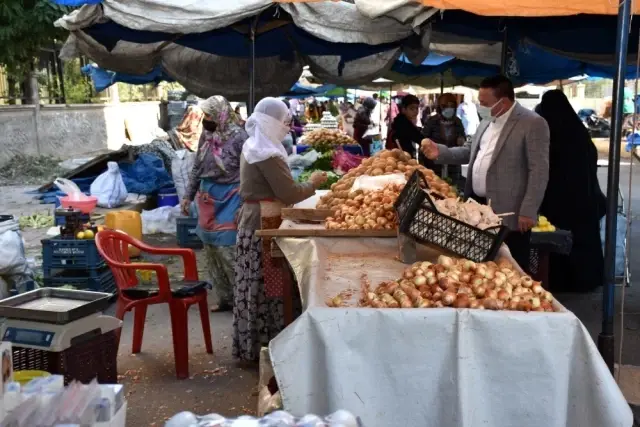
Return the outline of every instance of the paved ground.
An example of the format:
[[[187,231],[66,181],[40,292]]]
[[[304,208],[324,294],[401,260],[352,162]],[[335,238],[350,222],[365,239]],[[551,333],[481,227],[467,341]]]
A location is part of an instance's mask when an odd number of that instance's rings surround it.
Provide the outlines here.
[[[131,321],[126,317],[119,354],[119,371],[122,383],[126,384],[129,403],[128,424],[136,426],[161,425],[166,418],[182,410],[190,410],[201,414],[212,411],[229,415],[255,412],[257,391],[257,369],[238,366],[231,359],[231,314],[211,314],[215,355],[210,356],[205,353],[199,320],[195,307],[190,314],[191,379],[176,381],[174,372],[170,325],[167,308],[162,305],[149,309],[142,354],[135,356],[131,355]],[[640,366],[640,282],[625,289],[624,338],[622,364]],[[596,340],[601,328],[602,291],[584,295],[557,295],[561,302],[578,316]],[[32,202],[30,196],[24,196],[25,187],[0,187],[4,202],[1,213],[26,214],[51,208]],[[639,383],[640,373],[636,367],[622,370],[623,389],[629,400],[640,403]],[[28,230],[24,233],[28,252],[39,264],[40,242],[42,230]],[[635,165],[633,174],[634,180],[632,191],[632,211],[640,213],[640,166]],[[622,168],[623,194],[628,197],[627,187],[629,166],[626,160]],[[631,240],[632,247],[640,248],[640,227],[633,229]],[[616,347],[620,346],[620,315],[616,319]],[[640,277],[640,264],[632,262],[632,277]],[[622,288],[618,288],[616,293],[617,311],[620,314]],[[604,188],[606,181],[606,168],[600,168],[599,177]],[[640,255],[632,251],[631,259],[638,259]],[[178,268],[180,264],[172,264],[172,269]],[[170,244],[166,240],[160,244]]]

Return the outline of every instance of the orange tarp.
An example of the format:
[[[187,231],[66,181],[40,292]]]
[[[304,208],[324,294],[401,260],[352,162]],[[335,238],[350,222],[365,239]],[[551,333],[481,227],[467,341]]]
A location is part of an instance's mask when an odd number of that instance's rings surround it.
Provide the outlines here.
[[[616,0],[502,0],[420,0],[421,4],[439,9],[459,9],[479,15],[490,16],[516,16],[529,17],[562,16],[581,14],[617,15],[620,2]],[[634,14],[640,14],[640,2],[636,1],[632,4]]]

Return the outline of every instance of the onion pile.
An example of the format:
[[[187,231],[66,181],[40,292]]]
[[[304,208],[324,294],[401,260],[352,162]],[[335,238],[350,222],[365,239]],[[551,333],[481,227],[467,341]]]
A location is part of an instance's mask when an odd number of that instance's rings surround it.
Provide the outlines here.
[[[381,190],[366,191],[358,190],[349,193],[347,199],[343,204],[335,206],[334,216],[325,219],[325,228],[332,230],[343,229],[356,230],[360,229],[369,230],[396,229],[398,225],[397,216],[393,205],[404,186],[395,184],[388,184]]]
[[[356,144],[355,140],[338,130],[321,128],[309,132],[304,135],[304,143],[313,147],[320,146],[325,146],[348,145]]]
[[[502,219],[487,205],[482,205],[471,199],[465,202],[462,201],[458,198],[450,198],[442,200],[435,200],[436,209],[441,213],[457,219],[470,225],[484,230],[488,228],[499,226],[502,224]]]
[[[337,207],[343,205],[349,197],[349,192],[356,178],[363,175],[377,176],[398,173],[404,173],[407,180],[416,169],[421,171],[425,176],[431,192],[435,193],[443,197],[457,197],[456,190],[439,177],[432,171],[421,165],[407,153],[399,149],[392,150],[384,150],[378,153],[373,157],[368,158],[362,161],[360,165],[352,169],[337,182],[330,187],[332,191],[321,197],[316,209],[337,209]]]
[[[478,263],[463,259],[456,260],[446,256],[440,256],[437,264],[426,262],[418,262],[405,269],[402,279],[390,282],[383,282],[372,292],[366,282],[362,285],[363,296],[359,306],[381,308],[433,308],[446,307],[478,309],[553,312],[553,296],[529,276],[520,274],[509,261]]]

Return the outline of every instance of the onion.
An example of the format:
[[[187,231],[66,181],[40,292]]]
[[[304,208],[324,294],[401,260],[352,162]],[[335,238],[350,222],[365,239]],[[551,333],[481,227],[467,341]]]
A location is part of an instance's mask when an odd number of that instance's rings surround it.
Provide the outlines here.
[[[388,221],[387,220],[385,217],[381,216],[379,216],[376,221],[378,225],[382,225],[382,226],[386,225]]]
[[[456,300],[457,296],[454,292],[450,291],[445,291],[443,295],[442,296],[442,301],[444,305],[449,306],[453,304]]]
[[[420,262],[420,267],[425,271],[427,271],[430,266],[433,265],[432,263],[424,261],[426,262]]]
[[[444,307],[443,303],[440,301],[436,301],[433,303],[433,307],[436,308],[440,308]]]
[[[455,285],[455,281],[448,277],[445,277],[439,280],[439,284],[441,288],[446,289],[454,285]]]
[[[442,299],[443,295],[441,292],[434,292],[432,295],[432,300],[435,301],[439,302]]]
[[[482,304],[485,309],[496,310],[498,309],[498,304],[496,299],[490,298],[485,298]]]
[[[521,279],[520,278],[516,276],[512,276],[508,281],[507,283],[511,284],[512,286],[516,286],[520,284],[521,283]]]
[[[460,275],[460,281],[465,283],[469,283],[471,280],[471,273],[467,272],[465,272]]]
[[[517,295],[511,298],[511,301],[517,303],[521,301],[521,297]]]
[[[541,307],[546,311],[551,312],[553,311],[553,307],[551,303],[545,300],[541,302]]]
[[[514,311],[518,309],[518,302],[512,300],[508,303],[509,305],[509,309]]]
[[[532,307],[532,306],[531,302],[527,301],[520,301],[517,306],[518,310],[523,311],[531,311]]]
[[[474,289],[474,292],[476,296],[482,298],[486,293],[486,288],[482,285],[478,286],[477,285]]]
[[[507,278],[507,277],[504,273],[500,271],[496,271],[494,275],[494,279],[498,279],[503,281],[506,282]]]
[[[489,279],[490,280],[494,278],[495,276],[495,270],[493,269],[487,269],[485,274],[485,278]]]
[[[541,295],[543,295],[545,292],[544,288],[537,282],[534,282],[533,286],[531,288],[534,294]]]
[[[414,267],[412,270],[414,275],[419,276],[425,276],[425,272],[422,269]]]
[[[361,215],[357,215],[355,218],[355,223],[359,225],[364,225],[366,221],[366,219]]]
[[[533,280],[528,276],[522,276],[521,281],[522,286],[528,288],[532,287],[533,283]]]
[[[506,283],[506,279],[503,279],[499,277],[495,277],[492,281],[495,285],[497,287],[501,287]]]
[[[493,289],[487,291],[486,296],[487,299],[497,299],[498,295],[497,291]]]
[[[438,280],[442,279],[447,277],[447,274],[444,272],[438,272],[436,276]]]
[[[402,285],[407,286],[413,286],[413,282],[409,280],[405,279],[403,279],[399,281],[399,283],[402,287]]]
[[[476,276],[475,276],[471,279],[470,284],[473,286],[478,286],[483,284],[483,278]]]
[[[467,308],[469,307],[471,302],[470,301],[466,295],[467,294],[461,294],[463,295],[458,295],[457,299],[454,301],[453,306],[456,308]]]
[[[460,281],[459,275],[455,272],[451,271],[448,273],[448,277],[455,281],[456,282]]]
[[[540,307],[541,303],[539,298],[537,297],[532,297],[530,303],[531,301],[531,307],[535,309]]]
[[[553,300],[553,296],[550,292],[546,291],[544,294],[544,299],[549,302],[552,302]]]
[[[417,286],[419,286],[426,285],[427,281],[427,278],[421,275],[418,276],[417,276],[413,279],[413,283]]]
[[[469,260],[465,260],[463,264],[463,271],[472,271],[476,269],[476,264],[473,262]]]
[[[478,265],[475,271],[475,275],[482,278],[486,277],[487,271],[486,267],[483,265]]]
[[[509,293],[506,291],[502,289],[497,292],[497,298],[500,300],[505,301],[509,299]]]
[[[405,270],[403,274],[403,277],[406,279],[411,279],[415,276],[414,275],[410,270]]]
[[[457,293],[460,294],[469,295],[473,295],[473,292],[471,288],[467,286],[462,286],[458,288]]]
[[[471,300],[469,306],[469,308],[476,309],[480,307],[481,305],[480,301],[476,300]]]
[[[438,259],[438,264],[439,264],[447,268],[449,268],[453,266],[454,264],[454,262],[452,258],[442,255],[440,255]]]
[[[432,270],[428,269],[429,270],[425,270],[425,276],[428,278],[435,278],[435,274]]]
[[[433,276],[427,276],[427,284],[429,285],[433,285],[437,283],[437,279]]]

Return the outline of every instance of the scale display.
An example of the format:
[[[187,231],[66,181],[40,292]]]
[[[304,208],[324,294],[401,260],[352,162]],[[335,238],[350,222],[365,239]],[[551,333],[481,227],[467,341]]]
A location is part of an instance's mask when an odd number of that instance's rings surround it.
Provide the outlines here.
[[[19,344],[46,347],[50,347],[55,333],[47,331],[12,327],[7,327],[3,337],[3,341],[9,341],[15,344]]]

